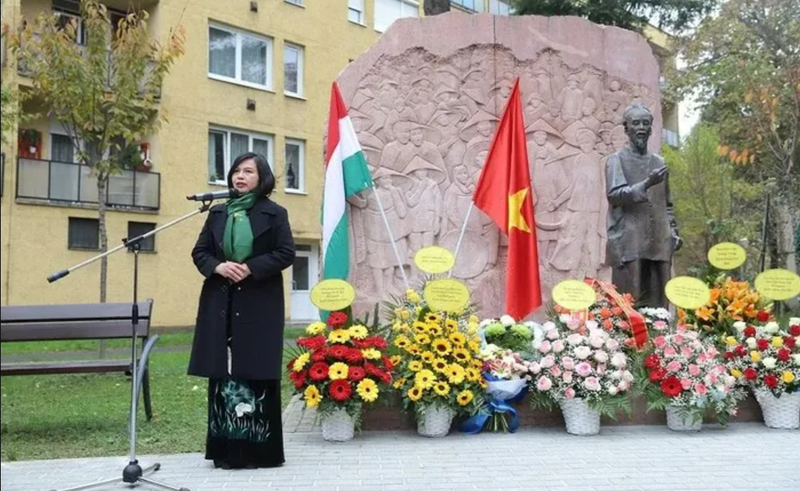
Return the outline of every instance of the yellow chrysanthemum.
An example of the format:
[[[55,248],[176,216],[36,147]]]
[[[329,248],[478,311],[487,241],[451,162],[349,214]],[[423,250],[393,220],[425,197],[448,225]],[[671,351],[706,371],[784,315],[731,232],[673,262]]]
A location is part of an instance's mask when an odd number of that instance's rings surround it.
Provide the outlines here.
[[[332,380],[347,379],[349,372],[349,368],[347,364],[340,362],[336,362],[331,365],[329,369],[329,378]]]
[[[761,354],[757,351],[754,350],[750,352],[750,356],[751,360],[755,363],[757,363],[761,361]]]
[[[408,367],[409,370],[413,372],[418,372],[422,370],[423,369],[423,365],[421,361],[417,360],[412,360],[414,361],[409,362]]]
[[[421,352],[421,348],[416,344],[412,344],[405,348],[407,352],[415,356],[420,354]]]
[[[422,389],[427,389],[431,388],[434,382],[435,378],[433,373],[429,370],[425,369],[415,374],[415,386],[419,387]]]
[[[310,353],[304,353],[297,357],[293,364],[293,372],[301,372],[310,359]]]
[[[735,378],[737,378],[737,379],[742,377],[742,372],[738,369],[734,368],[730,370],[730,374]]]
[[[377,384],[373,380],[368,378],[364,378],[358,383],[357,388],[357,392],[361,399],[367,402],[373,402],[378,399],[379,391]]]
[[[423,394],[423,390],[417,386],[413,386],[412,388],[408,390],[407,394],[410,400],[413,402],[420,400]]]
[[[362,325],[352,325],[348,330],[350,336],[354,339],[360,340],[365,339],[368,335],[368,331],[366,327]]]
[[[463,333],[459,332],[452,332],[448,337],[451,342],[455,345],[460,347],[465,345],[466,341],[466,337]]]
[[[777,336],[772,338],[771,343],[772,347],[777,348],[782,348],[784,344],[784,341],[782,337],[777,337]]]
[[[456,364],[452,364],[448,366],[446,373],[448,380],[452,384],[459,384],[463,383],[465,376],[465,369],[461,366]]]
[[[440,396],[447,397],[450,393],[450,387],[448,383],[441,381],[434,383],[433,389],[436,394]]]
[[[330,332],[328,340],[332,343],[345,343],[350,340],[350,335],[348,331],[344,329],[338,329]]]
[[[423,351],[420,355],[421,359],[425,362],[428,363],[432,363],[435,358],[435,354],[433,352],[429,351]]]
[[[390,358],[391,363],[395,366],[399,364],[402,360],[402,357],[399,355],[392,355]]]
[[[469,351],[463,348],[458,348],[453,350],[453,357],[460,362],[465,363],[471,360],[471,355]]]
[[[469,390],[464,390],[457,395],[457,399],[458,403],[462,406],[466,406],[473,400],[474,396],[473,392]]]
[[[426,327],[428,327],[428,334],[431,336],[436,337],[442,335],[443,331],[442,327],[437,324],[430,324]]]
[[[421,301],[420,297],[418,293],[412,289],[408,289],[406,292],[406,296],[407,300],[413,304],[417,304]]]
[[[476,335],[478,331],[478,325],[476,324],[470,324],[468,325],[467,334],[472,337]]]
[[[447,361],[443,358],[435,358],[432,364],[433,368],[436,372],[442,373],[446,372],[449,365]]]
[[[795,379],[796,378],[793,372],[789,371],[784,371],[781,378],[783,382],[788,383],[786,384],[792,383]]]
[[[469,367],[465,369],[465,371],[467,381],[472,382],[478,382],[482,377],[480,370],[473,367]]]
[[[471,324],[478,324],[480,320],[476,315],[473,314],[469,316],[468,321]]]
[[[428,331],[428,326],[423,322],[419,321],[415,321],[412,325],[412,327],[413,331],[417,334],[426,334]]]
[[[449,341],[443,338],[438,338],[433,341],[432,346],[433,350],[437,355],[442,356],[449,354],[453,350]]]
[[[393,386],[396,389],[400,389],[406,383],[407,379],[403,378],[401,378],[394,381]]]
[[[402,330],[403,330],[404,326],[401,322],[398,321],[393,324],[392,329],[394,332],[398,332]]]
[[[434,313],[430,313],[425,316],[425,320],[430,323],[438,323],[441,319],[439,315]]]
[[[317,387],[313,385],[309,385],[304,391],[304,395],[305,403],[308,408],[313,408],[317,406],[321,401],[322,397]]]
[[[416,334],[414,338],[415,343],[420,344],[418,345],[424,346],[430,344],[430,337],[426,334]]]
[[[314,322],[309,325],[305,331],[307,335],[314,336],[321,334],[325,331],[326,327],[325,323],[321,322]]]
[[[382,355],[380,351],[374,348],[369,348],[367,349],[363,349],[361,350],[362,356],[366,359],[380,359]]]
[[[476,339],[473,339],[468,342],[469,350],[474,353],[478,353],[480,350],[480,344],[481,346],[480,340]]]
[[[402,349],[407,347],[411,342],[410,341],[406,336],[402,335],[401,335],[396,338],[394,342],[394,346],[395,346]]]

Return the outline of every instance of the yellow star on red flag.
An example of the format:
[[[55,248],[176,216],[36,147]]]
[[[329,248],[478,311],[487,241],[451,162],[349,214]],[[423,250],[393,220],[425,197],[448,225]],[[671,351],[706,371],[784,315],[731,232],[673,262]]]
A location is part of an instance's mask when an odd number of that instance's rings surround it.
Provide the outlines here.
[[[529,225],[522,213],[522,209],[527,195],[529,191],[530,187],[526,187],[508,196],[508,230],[509,234],[513,228],[517,228],[524,232],[529,233],[531,232]]]

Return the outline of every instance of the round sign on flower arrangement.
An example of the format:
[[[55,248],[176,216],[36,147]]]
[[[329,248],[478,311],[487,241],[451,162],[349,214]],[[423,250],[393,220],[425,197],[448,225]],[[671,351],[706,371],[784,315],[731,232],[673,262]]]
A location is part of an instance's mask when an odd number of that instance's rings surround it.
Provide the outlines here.
[[[763,272],[756,277],[755,284],[755,289],[764,296],[770,299],[779,301],[792,299],[800,295],[800,276],[791,271],[783,269],[772,269]]]
[[[670,302],[679,307],[684,309],[691,310],[697,309],[708,303],[710,299],[710,291],[707,285],[702,281],[696,278],[685,276],[681,276],[672,279],[668,282],[665,288],[665,293]]]
[[[414,260],[417,267],[422,271],[429,274],[435,274],[444,273],[452,269],[455,263],[455,259],[452,253],[448,250],[442,247],[436,246],[430,246],[419,250],[415,255]]]
[[[311,300],[314,305],[321,310],[328,311],[336,311],[344,309],[352,304],[355,298],[355,290],[351,284],[344,280],[338,279],[328,279],[320,282],[311,289]]]
[[[729,242],[725,242],[714,245],[708,252],[707,256],[710,263],[715,267],[722,270],[730,270],[735,269],[742,265],[746,260],[746,252],[744,248],[737,244]]]
[[[470,299],[470,295],[468,287],[462,282],[458,280],[448,278],[434,280],[426,283],[423,293],[424,299],[432,311],[456,312],[460,312],[467,307]]]
[[[555,302],[562,307],[571,311],[584,310],[588,309],[596,300],[596,294],[594,289],[583,281],[575,280],[566,280],[557,284],[552,291],[552,297]]]

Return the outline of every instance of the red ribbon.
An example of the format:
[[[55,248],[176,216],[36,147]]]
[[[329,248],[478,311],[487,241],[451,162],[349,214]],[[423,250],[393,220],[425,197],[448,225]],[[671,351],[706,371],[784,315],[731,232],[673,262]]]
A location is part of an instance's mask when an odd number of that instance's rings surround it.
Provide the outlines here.
[[[612,299],[623,311],[631,328],[634,341],[639,350],[648,342],[648,333],[644,317],[633,308],[617,291],[613,285],[596,279],[587,277],[584,281],[590,286],[594,288],[596,286],[606,295]]]

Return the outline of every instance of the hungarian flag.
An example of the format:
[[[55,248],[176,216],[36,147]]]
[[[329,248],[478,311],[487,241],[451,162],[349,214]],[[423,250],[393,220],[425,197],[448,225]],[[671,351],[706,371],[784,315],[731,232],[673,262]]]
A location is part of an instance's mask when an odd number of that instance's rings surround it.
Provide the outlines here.
[[[323,231],[322,238],[323,278],[328,279],[332,278],[347,279],[349,271],[349,230],[346,209],[346,199],[362,190],[373,186],[365,157],[358,142],[356,134],[336,82],[333,82],[331,92],[330,109],[327,140],[322,219]]]
[[[538,262],[538,251],[534,218],[532,188],[530,177],[524,125],[518,79],[517,79],[495,135],[473,197],[474,204],[490,217],[507,237],[509,243],[506,282],[506,313],[518,320],[523,318],[542,305],[542,301]]]

